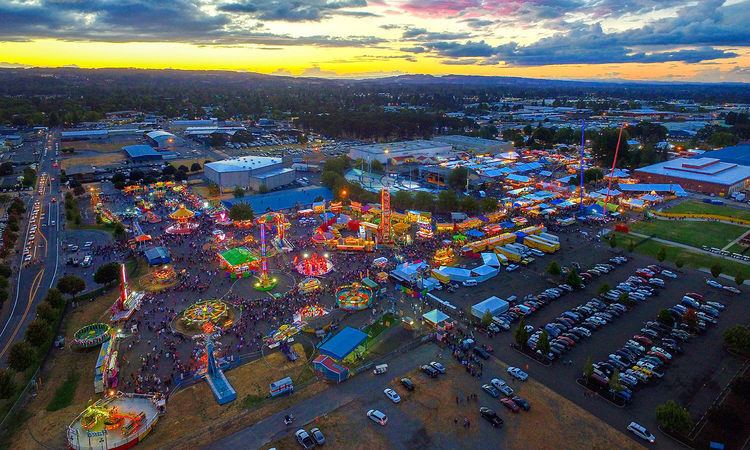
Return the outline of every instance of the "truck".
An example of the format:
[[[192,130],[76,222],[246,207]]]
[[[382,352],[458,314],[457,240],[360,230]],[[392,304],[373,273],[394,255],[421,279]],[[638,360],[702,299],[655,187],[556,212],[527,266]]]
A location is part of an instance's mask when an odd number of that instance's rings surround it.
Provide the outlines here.
[[[495,252],[499,255],[504,255],[509,261],[516,262],[520,262],[523,256],[515,250],[506,246],[500,246],[495,248]]]
[[[560,249],[560,244],[556,242],[552,242],[544,239],[538,236],[527,236],[524,241],[525,244],[532,248],[537,249],[546,253],[554,253]]]
[[[559,243],[559,237],[550,233],[542,232],[537,236],[548,241],[555,242]]]

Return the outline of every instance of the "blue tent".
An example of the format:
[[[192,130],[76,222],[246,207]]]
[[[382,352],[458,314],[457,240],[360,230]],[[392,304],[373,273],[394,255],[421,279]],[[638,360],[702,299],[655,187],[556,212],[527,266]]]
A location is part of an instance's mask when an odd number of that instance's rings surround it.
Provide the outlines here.
[[[347,327],[320,345],[319,350],[321,354],[329,356],[337,360],[342,360],[351,353],[363,342],[367,339],[368,335],[360,330],[351,327]]]
[[[167,264],[172,261],[168,250],[164,247],[152,247],[145,250],[144,255],[147,261],[150,266],[158,265]]]
[[[471,229],[467,231],[466,230],[465,234],[471,237],[480,238],[484,236],[485,234],[482,232],[478,230],[474,229]]]

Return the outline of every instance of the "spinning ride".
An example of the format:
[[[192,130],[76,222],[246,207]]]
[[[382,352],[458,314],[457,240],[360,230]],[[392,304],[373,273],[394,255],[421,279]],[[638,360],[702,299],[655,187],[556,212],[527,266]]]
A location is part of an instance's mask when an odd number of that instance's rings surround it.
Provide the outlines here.
[[[335,296],[337,304],[341,309],[348,311],[356,311],[363,310],[369,307],[373,300],[373,291],[359,282],[355,282],[348,285],[343,285],[336,289]]]
[[[316,253],[308,254],[310,253],[303,253],[302,258],[296,257],[294,259],[294,265],[296,270],[301,274],[310,277],[322,276],[330,272],[333,268],[333,263],[331,262],[327,253],[320,255]]]
[[[300,293],[305,294],[310,294],[321,289],[322,287],[320,280],[312,277],[309,277],[302,280],[298,285],[298,289]]]
[[[225,302],[218,300],[203,300],[194,303],[183,311],[180,321],[188,328],[199,328],[204,326],[204,324],[209,323],[220,328],[226,328],[231,325],[230,310],[229,306]]]
[[[165,231],[170,234],[189,234],[198,228],[198,224],[190,220],[195,216],[194,212],[186,208],[184,204],[180,204],[177,210],[170,214],[169,217],[176,222],[168,227]]]
[[[120,294],[114,305],[110,308],[111,314],[111,320],[115,322],[128,319],[140,306],[145,293],[128,290],[128,285],[126,277],[126,269],[124,264],[121,264],[120,269],[121,280],[120,287]]]
[[[272,290],[278,284],[278,280],[274,276],[273,278],[269,276],[267,257],[266,232],[266,223],[261,221],[260,226],[261,252],[260,273],[257,281],[254,285],[254,288],[259,291],[266,292]]]
[[[261,230],[265,227],[275,226],[276,232],[276,236],[271,241],[272,245],[278,250],[288,252],[293,250],[293,246],[285,239],[286,231],[291,225],[283,214],[276,212],[269,212],[259,216],[256,220],[257,224],[261,225]]]
[[[452,247],[444,247],[437,250],[433,258],[433,262],[435,266],[449,266],[455,264],[456,260],[456,256],[454,251]]]
[[[85,326],[74,333],[73,346],[79,348],[89,348],[97,346],[110,339],[111,335],[109,332],[110,328],[107,324],[101,323],[94,323]]]

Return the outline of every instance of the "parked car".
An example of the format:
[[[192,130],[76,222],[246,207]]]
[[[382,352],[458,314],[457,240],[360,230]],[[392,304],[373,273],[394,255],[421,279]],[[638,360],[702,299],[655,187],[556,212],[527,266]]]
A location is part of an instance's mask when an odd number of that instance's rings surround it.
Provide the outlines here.
[[[415,386],[411,379],[405,377],[400,379],[401,384],[409,391],[413,391],[415,388]]]
[[[307,432],[307,431],[303,429],[299,429],[295,434],[295,436],[299,444],[305,449],[311,449],[315,447],[315,443],[312,438]]]
[[[516,403],[514,402],[509,398],[501,398],[500,401],[504,406],[510,410],[515,413],[519,413],[520,409]]]
[[[383,393],[394,403],[398,403],[402,400],[401,399],[398,393],[394,390],[390,388],[386,388]]]
[[[627,429],[637,436],[651,443],[655,443],[655,436],[649,432],[646,428],[639,424],[635,422],[631,422],[627,427]]]
[[[525,399],[519,396],[515,395],[511,397],[511,399],[519,407],[525,411],[529,411],[530,409],[530,403]]]
[[[372,409],[367,412],[367,416],[372,420],[384,427],[387,423],[387,417],[385,414],[378,410],[377,410]]]
[[[480,407],[480,415],[491,423],[493,427],[498,428],[503,425],[503,421],[498,415],[495,411],[487,407]]]
[[[498,398],[500,394],[499,393],[497,389],[496,390],[494,386],[488,384],[484,384],[480,387],[490,395],[495,398]]]
[[[486,360],[490,358],[490,354],[485,350],[480,347],[474,347],[472,350],[475,354],[481,358]]]
[[[432,378],[436,378],[437,377],[439,373],[436,369],[429,365],[425,364],[425,365],[420,366],[420,370],[427,375]]]
[[[440,373],[443,374],[447,373],[445,368],[441,363],[432,361],[434,362],[430,362],[430,366],[431,366]]]
[[[310,434],[315,441],[316,444],[320,446],[324,445],[326,441],[325,437],[319,428],[315,427],[310,430]]]

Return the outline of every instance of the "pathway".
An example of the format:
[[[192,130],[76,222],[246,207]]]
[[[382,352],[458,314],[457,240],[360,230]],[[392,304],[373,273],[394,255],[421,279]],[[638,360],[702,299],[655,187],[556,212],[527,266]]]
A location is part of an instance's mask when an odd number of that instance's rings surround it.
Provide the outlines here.
[[[749,234],[750,234],[750,230],[747,231],[722,248],[722,251],[726,251],[731,247],[738,243],[738,242],[744,238]]]
[[[696,253],[700,253],[716,257],[721,258],[721,255],[717,255],[714,253],[699,248],[684,244],[672,241],[651,236],[630,231],[629,235],[651,240],[668,245],[685,249]],[[750,265],[750,262],[732,258],[731,261],[747,265]]]

